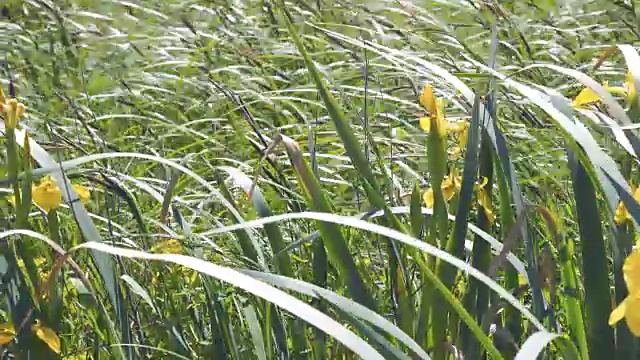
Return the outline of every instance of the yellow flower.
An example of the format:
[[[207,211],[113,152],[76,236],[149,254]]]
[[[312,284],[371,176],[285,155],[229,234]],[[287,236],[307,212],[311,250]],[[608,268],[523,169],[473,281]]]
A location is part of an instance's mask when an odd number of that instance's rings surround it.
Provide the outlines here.
[[[460,183],[460,176],[457,175],[457,169],[453,168],[448,176],[444,178],[441,185],[441,189],[443,196],[446,201],[450,201],[457,192],[459,192],[461,184]],[[429,188],[423,196],[423,200],[427,208],[432,208],[434,204],[433,189]]]
[[[438,115],[438,110],[435,96],[434,95],[431,86],[427,85],[423,89],[423,91],[419,99],[421,105],[428,111],[429,111],[430,115]]]
[[[90,198],[91,192],[90,194],[90,190],[86,187],[82,185],[78,184],[73,184],[72,187],[74,191],[78,194],[79,198],[82,203],[86,203]]]
[[[494,224],[496,215],[495,214],[491,200],[487,190],[484,187],[478,190],[478,201],[481,207],[482,207],[489,222],[492,226]]]
[[[489,193],[485,187],[488,182],[487,177],[482,177],[481,181],[474,186],[477,192],[478,201],[489,221],[492,226],[495,222],[496,216]],[[461,186],[461,178],[458,174],[456,169],[454,168],[446,178],[442,182],[441,187],[444,199],[448,202],[452,199],[454,195],[460,192]],[[434,198],[433,189],[429,188],[423,195],[423,200],[427,208],[433,208],[434,204]]]
[[[461,175],[458,175],[458,171],[456,168],[452,168],[449,175],[443,179],[441,186],[441,190],[446,201],[450,201],[454,195],[460,192],[462,183]],[[434,203],[433,193],[433,189],[429,188],[423,195],[423,200],[427,208],[432,208]],[[475,187],[478,191],[482,190],[488,181],[486,177],[482,177],[481,183],[476,182]],[[490,201],[486,204],[490,205]]]
[[[42,325],[40,320],[36,320],[35,324],[32,326],[32,330],[36,335],[38,337],[48,345],[50,349],[57,353],[60,353],[61,347],[60,340],[55,331],[49,328]]]
[[[622,201],[620,201],[616,210],[615,214],[614,221],[616,225],[621,225],[628,221],[631,221],[632,219],[630,214]],[[634,192],[633,197],[636,201],[640,202],[640,186]]]
[[[628,72],[625,79],[624,88],[627,97],[627,101],[629,105],[632,105],[636,103],[638,95],[638,92],[636,88],[633,76],[631,72]]]
[[[9,343],[15,338],[16,334],[15,329],[13,325],[8,323],[5,323],[0,325],[0,345],[5,345]]]
[[[468,139],[468,130],[469,126],[468,122],[463,121],[457,122],[450,122],[445,120],[444,111],[445,103],[443,99],[435,98],[432,88],[426,85],[419,99],[421,104],[428,112],[429,116],[421,118],[419,121],[421,129],[428,133],[431,129],[432,123],[436,124],[440,137],[444,138],[449,133],[455,134],[458,138],[458,146],[452,150],[452,158],[455,159],[459,156],[466,147]]]
[[[600,96],[588,87],[584,87],[578,95],[573,102],[573,106],[582,108],[587,107],[592,104],[597,102],[600,100]]]
[[[5,113],[4,118],[5,126],[9,129],[15,129],[19,120],[24,115],[25,109],[24,104],[20,103],[15,99],[10,99],[6,100],[6,98],[3,93],[1,98],[5,98],[5,101],[0,103],[0,111]]]
[[[433,190],[434,189],[430,188],[423,194],[423,200],[427,208],[433,208],[434,202],[434,197]]]
[[[608,82],[604,81],[602,84],[607,91],[613,94],[626,96],[628,104],[631,105],[635,103],[637,98],[637,91],[633,77],[630,71],[625,76],[625,81],[622,87],[614,86],[609,86]],[[600,101],[600,96],[588,87],[584,87],[573,102],[574,107],[584,108],[589,106],[599,101]]]
[[[158,243],[151,248],[151,251],[155,253],[183,254],[183,249],[182,245],[178,240],[174,239],[167,239],[169,240],[162,241]]]
[[[469,123],[461,121],[457,123],[453,126],[451,131],[457,135],[458,139],[458,144],[452,151],[452,159],[457,159],[462,153],[466,148],[468,140],[468,135]]]
[[[38,206],[44,211],[48,213],[50,211],[59,207],[61,203],[62,199],[62,195],[61,191],[56,184],[54,180],[50,177],[45,177],[40,183],[39,185],[32,187],[32,198],[34,203]]]
[[[447,124],[444,115],[444,110],[445,104],[444,99],[438,98],[437,100],[430,85],[424,86],[424,88],[419,100],[421,104],[429,113],[429,118],[424,118],[420,120],[420,124],[423,130],[427,132],[430,131],[432,122],[436,125],[437,133],[442,138],[446,136]]]
[[[9,203],[10,204],[15,208],[16,206],[16,202],[15,204],[16,198],[15,200],[15,195],[12,195],[8,197],[7,200]]]
[[[447,201],[451,200],[455,194],[459,192],[461,187],[461,179],[458,173],[456,168],[453,168],[450,173],[443,181],[441,186],[444,198]]]
[[[624,317],[630,330],[635,336],[640,337],[640,255],[640,251],[635,251],[626,259],[623,268],[624,278],[629,294],[610,314],[609,325],[613,326]]]

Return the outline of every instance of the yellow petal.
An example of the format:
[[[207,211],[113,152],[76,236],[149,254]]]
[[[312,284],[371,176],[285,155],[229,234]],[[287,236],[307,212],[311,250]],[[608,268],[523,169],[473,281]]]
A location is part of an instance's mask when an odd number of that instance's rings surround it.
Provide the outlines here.
[[[622,201],[620,201],[616,210],[614,218],[614,221],[616,225],[621,225],[625,223],[627,221],[631,220],[631,219],[630,215]]]
[[[459,145],[458,145],[461,149],[465,149],[468,141],[468,124],[466,123],[462,123],[465,125],[462,125],[463,129],[458,132],[459,136]]]
[[[599,101],[600,99],[599,95],[589,88],[584,88],[578,95],[575,99],[573,103],[574,107],[585,107]]]
[[[90,190],[86,187],[82,185],[78,184],[73,184],[72,187],[77,194],[78,194],[79,198],[82,203],[86,203],[90,198]]]
[[[5,324],[0,325],[0,345],[5,345],[9,343],[15,338],[16,334],[15,330],[12,324],[5,323]]]
[[[632,334],[636,336],[636,337],[640,337],[640,293],[636,293],[629,296],[625,301],[627,302],[626,309],[624,316],[627,324]]]
[[[14,207],[16,207],[15,199],[15,195],[10,195],[12,196],[9,196],[7,200],[8,200],[9,204],[10,204]]]
[[[628,91],[626,87],[619,87],[616,86],[612,87],[606,87],[606,88],[611,94],[620,95],[626,96],[628,93]]]
[[[455,178],[451,176],[447,176],[442,183],[442,187],[441,187],[444,199],[447,201],[451,200],[452,198],[455,194],[456,193]]]
[[[636,188],[633,194],[633,198],[638,202],[640,202],[640,187],[639,187],[637,188]]]
[[[627,303],[627,299],[626,299],[621,303],[611,312],[608,322],[610,326],[616,325],[615,324],[625,317]]]
[[[61,345],[60,340],[56,333],[51,329],[42,325],[40,321],[36,319],[36,323],[32,326],[32,330],[36,335],[38,337],[48,345],[50,349],[57,353],[60,353]]]
[[[38,186],[32,187],[32,196],[33,202],[41,208],[46,212],[59,207],[62,200],[62,194],[60,190],[53,179],[48,177],[42,180]]]
[[[433,208],[434,202],[433,188],[429,188],[424,194],[423,196],[423,200],[427,208]]]
[[[444,114],[445,100],[440,98],[436,100],[436,106],[437,110],[436,115],[431,118],[435,120],[437,132],[440,138],[444,138],[446,136],[448,128],[449,127],[445,119]]]
[[[460,192],[461,188],[461,184],[462,180],[458,170],[456,167],[452,168],[450,172],[450,176],[453,180],[455,186],[456,192]]]
[[[425,117],[420,119],[420,127],[421,127],[423,131],[428,132],[430,131],[431,120],[429,117]]]
[[[432,116],[436,115],[438,110],[436,103],[436,99],[433,93],[432,86],[426,85],[423,90],[422,94],[421,94],[419,99],[420,103]]]
[[[493,225],[495,221],[495,214],[491,200],[486,188],[482,188],[478,194],[478,200],[480,205],[483,209],[488,220],[491,225]]]
[[[632,73],[628,72],[625,79],[624,87],[626,91],[627,96],[627,100],[630,105],[634,104],[636,101],[638,96],[637,91]]]
[[[528,282],[524,275],[523,275],[520,273],[518,273],[518,283],[519,287],[528,286],[529,286]]]
[[[622,268],[625,282],[629,293],[632,294],[640,293],[640,251],[635,251],[627,257]]]
[[[479,183],[476,184],[478,190],[482,189],[486,186],[488,182],[488,178],[484,176],[483,175]]]

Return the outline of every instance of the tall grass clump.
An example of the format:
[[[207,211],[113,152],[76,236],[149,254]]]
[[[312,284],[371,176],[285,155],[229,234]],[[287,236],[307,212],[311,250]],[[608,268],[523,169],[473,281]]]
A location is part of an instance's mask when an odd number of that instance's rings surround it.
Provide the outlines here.
[[[639,155],[640,19],[634,2],[598,0],[517,1],[333,0],[158,1],[8,0],[0,4],[0,342],[3,358],[32,359],[519,359],[632,359],[640,357],[640,252],[637,248],[640,219]]]

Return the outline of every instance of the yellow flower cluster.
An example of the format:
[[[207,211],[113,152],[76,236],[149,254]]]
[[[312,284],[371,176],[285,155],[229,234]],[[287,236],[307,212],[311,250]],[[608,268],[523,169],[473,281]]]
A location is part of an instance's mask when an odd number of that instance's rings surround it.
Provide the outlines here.
[[[25,113],[25,106],[21,103],[14,99],[7,98],[2,90],[0,88],[0,113],[4,113],[4,119],[5,125],[7,129],[15,129],[19,121]]]
[[[475,188],[477,192],[478,202],[485,212],[485,214],[492,225],[495,220],[495,214],[492,203],[486,188],[485,187],[488,182],[487,178],[483,177],[481,182],[475,184]],[[460,193],[462,182],[461,176],[458,175],[457,169],[453,168],[448,176],[443,181],[441,187],[444,199],[450,202],[454,195]],[[429,188],[423,195],[423,200],[427,208],[433,208],[434,202],[433,189]]]
[[[626,96],[627,102],[630,105],[635,104],[638,94],[632,74],[629,71],[626,76],[625,81],[622,87],[610,87],[606,81],[602,83],[603,87],[612,94],[616,94]],[[573,106],[580,108],[584,108],[600,101],[600,96],[590,88],[585,87],[573,101]]]
[[[624,318],[631,332],[636,336],[640,337],[640,251],[635,251],[626,259],[623,268],[624,278],[629,294],[612,312],[609,319],[609,325],[614,325]]]
[[[454,123],[446,121],[444,110],[445,104],[444,99],[435,97],[432,86],[426,85],[419,99],[421,105],[429,112],[429,116],[424,118],[420,119],[420,126],[426,132],[430,132],[433,126],[437,127],[438,134],[442,139],[448,134],[454,134],[458,139],[458,143],[451,153],[452,158],[456,158],[463,152],[467,145],[469,124],[464,121]],[[446,201],[450,201],[454,195],[460,192],[461,184],[461,178],[458,174],[457,169],[452,168],[449,175],[443,179],[441,186],[443,196]],[[495,213],[487,190],[485,187],[488,181],[484,177],[480,183],[476,183],[475,187],[477,192],[478,202],[485,212],[491,224],[495,222]],[[434,196],[433,189],[429,188],[423,195],[423,201],[428,208],[433,208],[434,204]]]

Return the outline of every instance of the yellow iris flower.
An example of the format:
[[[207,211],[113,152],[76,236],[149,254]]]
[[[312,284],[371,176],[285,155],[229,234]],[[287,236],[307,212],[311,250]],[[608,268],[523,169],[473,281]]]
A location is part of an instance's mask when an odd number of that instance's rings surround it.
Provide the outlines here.
[[[432,122],[436,124],[438,135],[442,138],[446,136],[447,124],[444,114],[445,103],[443,98],[436,98],[430,85],[425,86],[419,99],[420,103],[429,113],[429,117],[420,120],[420,125],[424,131],[429,132],[431,129],[431,124]]]
[[[475,184],[479,204],[483,209],[491,225],[495,222],[495,214],[491,199],[487,190],[485,187],[488,182],[487,178],[483,177],[480,183]],[[453,168],[448,176],[444,178],[441,187],[444,199],[448,202],[452,199],[454,195],[460,192],[462,179],[458,174],[457,169]],[[434,202],[433,189],[429,188],[423,195],[423,200],[427,208],[433,208]]]
[[[4,113],[4,119],[5,125],[7,129],[15,129],[20,118],[22,118],[26,110],[24,104],[20,103],[15,99],[10,99],[5,96],[4,92],[0,88],[0,113]]]
[[[437,123],[438,131],[440,136],[443,137],[450,133],[455,134],[458,138],[459,142],[457,147],[452,150],[452,158],[457,158],[466,146],[468,138],[468,131],[469,125],[466,121],[454,122],[450,122],[446,121],[444,113],[445,101],[441,98],[435,98],[432,88],[426,85],[419,99],[421,105],[429,112],[429,116],[420,119],[419,121],[421,129],[428,133],[431,129],[432,119]]]
[[[627,99],[627,101],[630,105],[636,102],[637,92],[632,74],[628,72],[625,78],[625,81],[622,87],[610,87],[606,81],[602,83],[603,87],[612,94],[624,95]],[[599,95],[588,87],[584,87],[573,102],[574,107],[585,108],[601,100]]]
[[[42,179],[39,185],[32,187],[32,198],[34,203],[47,213],[52,210],[57,209],[60,205],[62,201],[62,193],[60,189],[56,184],[52,177],[46,177]]]
[[[629,294],[610,314],[609,325],[614,325],[624,318],[630,330],[635,336],[640,337],[640,255],[640,251],[635,251],[626,259],[623,268],[624,278]]]
[[[79,198],[82,203],[86,203],[90,198],[90,190],[86,187],[82,185],[78,184],[73,184],[72,187],[74,191],[78,194]]]

